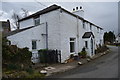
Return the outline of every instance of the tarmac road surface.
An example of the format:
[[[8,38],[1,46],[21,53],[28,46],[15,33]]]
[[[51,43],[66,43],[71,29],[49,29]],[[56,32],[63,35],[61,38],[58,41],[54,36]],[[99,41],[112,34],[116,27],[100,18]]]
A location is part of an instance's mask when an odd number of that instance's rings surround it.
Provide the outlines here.
[[[107,54],[92,61],[88,63],[78,67],[74,69],[72,69],[68,71],[62,73],[58,73],[54,75],[47,77],[50,78],[118,78],[118,47],[114,46],[108,46],[110,49],[111,50],[110,53]]]

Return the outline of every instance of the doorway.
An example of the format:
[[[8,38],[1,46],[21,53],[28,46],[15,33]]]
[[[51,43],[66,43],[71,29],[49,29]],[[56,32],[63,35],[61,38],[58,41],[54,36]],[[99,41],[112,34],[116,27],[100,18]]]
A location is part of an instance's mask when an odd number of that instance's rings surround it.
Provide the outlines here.
[[[92,38],[91,39],[91,53],[93,57],[93,51],[94,53],[93,49],[94,51],[94,45],[93,47],[94,43],[94,42]]]

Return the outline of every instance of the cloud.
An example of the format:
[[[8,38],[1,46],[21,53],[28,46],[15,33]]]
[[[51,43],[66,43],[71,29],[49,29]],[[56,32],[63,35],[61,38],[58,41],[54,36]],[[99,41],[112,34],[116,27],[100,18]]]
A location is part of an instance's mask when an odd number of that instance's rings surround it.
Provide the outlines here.
[[[5,21],[10,18],[8,18],[8,13],[5,12],[0,10],[0,21]]]
[[[118,17],[117,13],[118,15],[117,9],[118,11],[118,6],[117,2],[40,2],[43,4],[47,6],[49,6],[55,3],[72,12],[72,9],[78,6],[83,6],[83,8],[85,12],[85,18],[89,21],[104,28],[107,32],[107,30],[110,31],[110,30],[113,31],[113,29],[116,33],[117,35],[118,29]],[[7,13],[2,17],[6,19],[8,15],[9,19],[13,9],[16,13],[21,15],[22,13],[21,7],[22,8],[23,8],[29,11],[30,15],[31,14],[35,12],[43,9],[44,8],[46,7],[44,6],[43,6],[40,4],[36,2],[5,2],[1,5],[3,6],[3,11]]]

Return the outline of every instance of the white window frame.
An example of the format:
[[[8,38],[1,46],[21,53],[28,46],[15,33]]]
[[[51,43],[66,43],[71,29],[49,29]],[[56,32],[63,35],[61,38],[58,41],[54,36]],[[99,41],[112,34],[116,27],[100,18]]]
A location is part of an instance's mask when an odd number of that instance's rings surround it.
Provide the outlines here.
[[[70,43],[68,44],[73,43],[74,43],[74,49],[71,53],[71,44],[70,47],[70,52],[71,54],[75,53],[75,46],[76,40],[75,42],[76,38],[70,38]],[[72,39],[74,40],[71,40]]]
[[[32,40],[32,50],[37,50],[37,45],[37,40]],[[33,49],[33,41],[35,41],[36,42],[35,46],[36,45],[35,49],[34,47]]]
[[[34,25],[36,26],[40,25],[40,17],[39,16],[35,18],[34,19]],[[38,24],[37,22],[38,20]]]

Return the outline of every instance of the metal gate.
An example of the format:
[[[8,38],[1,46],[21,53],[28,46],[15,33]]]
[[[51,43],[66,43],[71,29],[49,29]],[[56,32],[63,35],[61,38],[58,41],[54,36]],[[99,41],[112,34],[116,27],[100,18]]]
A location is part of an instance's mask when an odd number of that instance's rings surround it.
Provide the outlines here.
[[[59,50],[40,50],[38,51],[39,55],[40,63],[61,63],[61,51]]]

